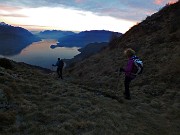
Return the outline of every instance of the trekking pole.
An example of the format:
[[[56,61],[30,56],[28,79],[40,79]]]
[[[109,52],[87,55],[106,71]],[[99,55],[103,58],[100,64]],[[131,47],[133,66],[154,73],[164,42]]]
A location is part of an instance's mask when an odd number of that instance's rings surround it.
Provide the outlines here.
[[[119,86],[120,76],[121,71],[120,73],[120,69],[118,69],[118,73],[117,86],[117,91],[119,90]]]
[[[117,82],[115,84],[118,86],[116,87],[115,85],[115,90],[114,90],[116,94],[118,92],[119,88],[120,75],[120,69],[118,69],[117,71],[116,69],[117,77]]]

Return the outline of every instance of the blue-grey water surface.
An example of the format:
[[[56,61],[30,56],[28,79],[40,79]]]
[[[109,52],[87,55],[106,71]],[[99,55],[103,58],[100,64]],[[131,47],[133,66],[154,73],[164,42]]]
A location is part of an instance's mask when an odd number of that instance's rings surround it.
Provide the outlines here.
[[[65,47],[57,47],[53,49],[49,47],[52,45],[56,45],[57,43],[57,41],[55,40],[41,40],[43,41],[35,42],[33,43],[21,51],[21,53],[17,55],[13,56],[6,56],[7,59],[8,58],[18,62],[24,62],[33,65],[40,66],[46,68],[52,69],[52,64],[55,64],[57,60],[57,58],[66,59],[70,59],[74,57],[76,55],[80,53],[78,50],[80,48],[74,47],[69,47],[71,48]],[[1,57],[5,57],[5,56],[1,56]]]

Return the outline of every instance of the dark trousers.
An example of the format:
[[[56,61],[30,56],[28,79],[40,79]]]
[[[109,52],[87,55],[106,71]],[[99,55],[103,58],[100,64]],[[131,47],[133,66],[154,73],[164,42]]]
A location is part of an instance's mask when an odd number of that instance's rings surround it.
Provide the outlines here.
[[[63,79],[62,74],[62,68],[57,67],[59,68],[57,68],[57,73],[59,78]]]
[[[130,95],[130,91],[129,88],[130,82],[135,78],[133,78],[126,76],[125,77],[124,84],[125,88],[125,92],[124,93],[126,99],[131,99]]]

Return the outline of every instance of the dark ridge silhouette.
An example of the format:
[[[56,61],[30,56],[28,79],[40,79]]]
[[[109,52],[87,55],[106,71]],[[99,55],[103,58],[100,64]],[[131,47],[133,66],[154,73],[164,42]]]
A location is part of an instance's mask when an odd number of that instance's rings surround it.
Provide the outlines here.
[[[103,42],[101,43],[91,43],[82,48],[78,49],[79,53],[80,51],[81,53],[75,56],[73,57],[75,58],[69,59],[65,59],[66,64],[66,68],[67,67],[74,65],[76,63],[88,58],[89,57],[98,53],[102,50],[108,46],[108,42]]]
[[[110,38],[111,40],[112,34],[117,34],[119,36],[123,35],[120,33],[110,31],[100,30],[93,30],[91,31],[84,31],[77,34],[72,35],[61,38],[59,38],[58,42],[59,40],[58,46],[73,47],[85,47],[87,44],[96,42],[98,43],[105,42],[109,42]]]
[[[40,41],[40,39],[39,38],[35,36],[27,30],[23,28],[19,27],[15,27],[4,23],[0,23],[0,54],[3,55],[15,55],[21,52],[22,50],[23,49],[33,42]]]
[[[67,31],[55,30],[44,30],[46,31],[42,31],[36,34],[39,38],[44,39],[57,39],[58,40],[60,38],[71,35],[74,35],[75,33],[71,31]]]

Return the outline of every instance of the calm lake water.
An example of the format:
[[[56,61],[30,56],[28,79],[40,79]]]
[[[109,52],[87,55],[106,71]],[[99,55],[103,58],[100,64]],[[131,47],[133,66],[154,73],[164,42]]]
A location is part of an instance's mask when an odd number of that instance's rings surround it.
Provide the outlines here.
[[[80,53],[78,50],[80,48],[75,47],[71,48],[63,47],[57,47],[53,49],[49,47],[52,45],[56,45],[57,43],[57,41],[55,40],[41,40],[43,41],[35,42],[33,43],[26,48],[22,50],[20,54],[13,56],[5,57],[11,59],[18,62],[24,62],[29,64],[43,67],[47,68],[52,69],[52,64],[55,64],[57,60],[57,58],[66,59],[70,59],[74,57],[76,55]],[[2,55],[1,57],[3,57]]]

